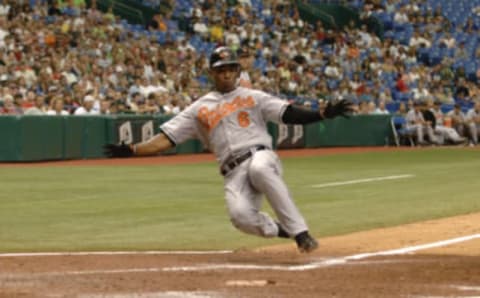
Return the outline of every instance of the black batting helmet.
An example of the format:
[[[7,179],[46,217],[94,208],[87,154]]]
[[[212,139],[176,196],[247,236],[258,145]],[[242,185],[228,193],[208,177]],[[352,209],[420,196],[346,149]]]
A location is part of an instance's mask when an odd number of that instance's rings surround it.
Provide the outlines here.
[[[215,49],[210,56],[209,64],[210,68],[215,68],[224,65],[239,65],[239,63],[237,59],[236,53],[227,47],[222,46]]]

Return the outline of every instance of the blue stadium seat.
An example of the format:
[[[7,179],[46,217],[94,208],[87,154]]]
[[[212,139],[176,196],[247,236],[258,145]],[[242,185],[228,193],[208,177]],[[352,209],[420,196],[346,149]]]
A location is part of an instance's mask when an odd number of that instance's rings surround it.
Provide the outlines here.
[[[413,138],[414,140],[415,135],[415,131],[411,129],[407,129],[406,125],[406,121],[405,117],[397,115],[393,115],[391,119],[391,124],[392,130],[394,134],[394,139],[397,146],[403,145],[407,145],[414,146],[415,144]]]

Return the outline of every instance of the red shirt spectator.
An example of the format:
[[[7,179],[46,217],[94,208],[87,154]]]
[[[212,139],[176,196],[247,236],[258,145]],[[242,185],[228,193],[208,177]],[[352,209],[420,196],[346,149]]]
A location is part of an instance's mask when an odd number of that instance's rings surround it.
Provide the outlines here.
[[[396,85],[396,87],[398,91],[404,93],[409,91],[409,88],[407,83],[406,80],[405,76],[403,74],[399,74],[397,78]]]

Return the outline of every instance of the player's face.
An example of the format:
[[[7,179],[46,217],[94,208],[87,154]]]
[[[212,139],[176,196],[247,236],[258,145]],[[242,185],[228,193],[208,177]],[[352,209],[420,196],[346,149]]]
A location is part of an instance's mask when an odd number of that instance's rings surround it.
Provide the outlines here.
[[[240,69],[238,65],[223,65],[218,67],[211,69],[210,74],[214,81],[215,87],[217,91],[224,93],[229,92],[235,89],[237,77],[238,77]]]

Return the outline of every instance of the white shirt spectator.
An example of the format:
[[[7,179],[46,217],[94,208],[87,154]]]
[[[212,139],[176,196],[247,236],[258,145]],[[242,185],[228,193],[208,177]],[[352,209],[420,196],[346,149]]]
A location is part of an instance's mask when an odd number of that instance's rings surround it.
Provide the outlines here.
[[[199,34],[200,35],[205,36],[207,35],[209,30],[208,29],[207,25],[203,22],[201,21],[199,21],[195,23],[193,27],[193,31]]]
[[[340,79],[343,77],[341,72],[337,66],[335,65],[327,65],[324,72],[327,77],[334,79]]]
[[[54,110],[48,110],[46,114],[49,115],[60,115],[65,116],[70,114],[67,111],[63,110],[59,113],[61,114],[56,114],[58,113]]]
[[[415,35],[411,37],[409,42],[409,46],[414,47],[418,47],[422,45],[423,44],[426,48],[430,48],[431,46],[431,42],[427,39],[424,37],[420,35]]]
[[[94,97],[91,95],[86,95],[84,99],[84,105],[80,107],[79,107],[75,110],[74,115],[98,115],[99,113],[98,109],[95,109],[94,106],[98,101],[96,101]]]
[[[450,36],[445,36],[439,40],[439,44],[443,44],[448,48],[454,48],[456,44],[456,41],[454,37]]]
[[[94,109],[87,110],[85,107],[81,106],[75,110],[74,115],[99,115],[99,114],[98,110],[94,110]]]
[[[225,32],[224,33],[224,37],[225,43],[229,46],[238,47],[240,44],[240,38],[238,34],[236,32],[232,31],[227,31]]]
[[[8,4],[0,4],[0,16],[7,16],[10,10],[10,5]]]
[[[420,100],[430,96],[430,93],[428,89],[424,87],[420,87],[414,88],[412,90],[414,100]]]
[[[376,108],[373,114],[381,114],[386,115],[390,114],[388,110],[386,109],[384,109]]]
[[[394,22],[402,24],[404,23],[408,23],[409,19],[407,14],[401,10],[397,12],[396,12],[394,16]]]

